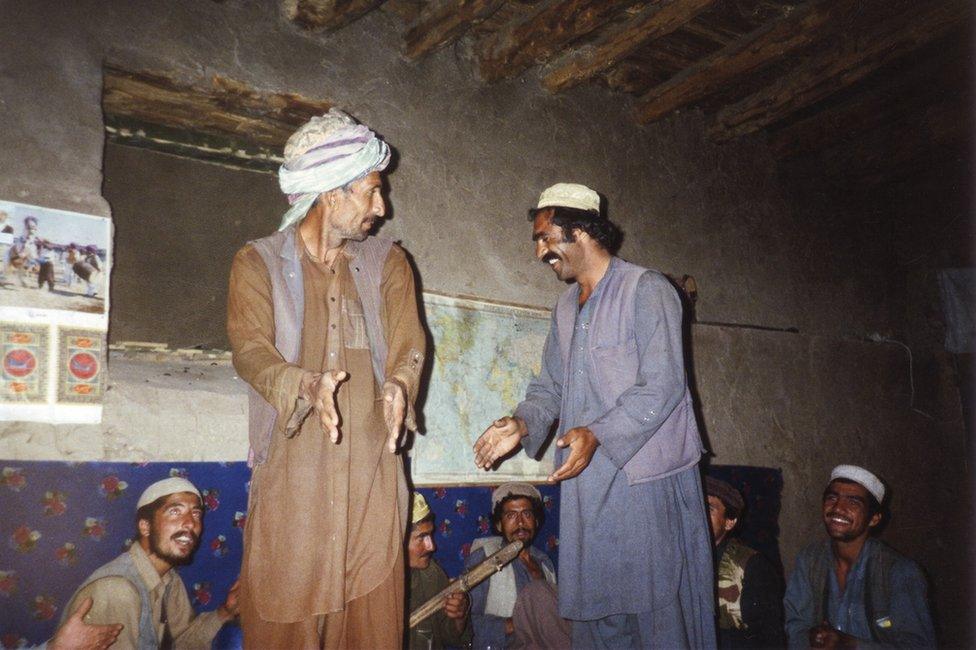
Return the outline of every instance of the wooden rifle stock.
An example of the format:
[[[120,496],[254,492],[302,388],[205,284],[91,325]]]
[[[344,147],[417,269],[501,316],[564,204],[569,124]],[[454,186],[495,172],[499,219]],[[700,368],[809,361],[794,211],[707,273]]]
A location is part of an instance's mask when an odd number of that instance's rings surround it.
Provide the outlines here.
[[[448,586],[411,613],[409,627],[413,628],[443,607],[447,597],[456,592],[467,592],[493,574],[498,572],[518,556],[523,547],[523,541],[515,540],[487,558],[483,561],[451,582]]]

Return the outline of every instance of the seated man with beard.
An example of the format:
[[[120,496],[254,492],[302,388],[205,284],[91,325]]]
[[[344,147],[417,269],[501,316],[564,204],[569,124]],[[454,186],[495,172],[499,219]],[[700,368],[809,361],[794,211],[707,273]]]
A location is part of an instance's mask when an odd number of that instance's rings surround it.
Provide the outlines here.
[[[120,624],[124,626],[114,647],[147,649],[179,647],[184,648],[209,648],[214,637],[225,622],[237,615],[237,583],[232,587],[225,603],[215,611],[196,615],[191,605],[184,584],[172,567],[189,564],[198,545],[202,528],[203,509],[199,492],[193,484],[183,478],[168,478],[152,484],[142,494],[137,504],[137,539],[128,550],[90,575],[76,592],[65,609],[61,623],[62,627],[74,611],[90,597],[94,603],[84,621],[93,624]]]
[[[571,624],[558,615],[555,568],[547,554],[532,545],[545,519],[541,494],[532,484],[515,482],[499,486],[492,494],[492,525],[501,536],[474,540],[466,565],[469,570],[509,543],[519,539],[524,545],[516,559],[471,591],[471,617],[474,634],[473,649],[478,650],[509,647],[526,648],[568,648],[571,644]]]

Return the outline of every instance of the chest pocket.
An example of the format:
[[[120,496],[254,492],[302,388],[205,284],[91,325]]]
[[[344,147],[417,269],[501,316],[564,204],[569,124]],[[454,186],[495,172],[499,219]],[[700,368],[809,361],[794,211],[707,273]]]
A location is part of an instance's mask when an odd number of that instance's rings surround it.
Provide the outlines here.
[[[349,349],[369,349],[365,315],[361,303],[357,300],[351,300],[342,296],[341,303],[341,319],[345,347]]]

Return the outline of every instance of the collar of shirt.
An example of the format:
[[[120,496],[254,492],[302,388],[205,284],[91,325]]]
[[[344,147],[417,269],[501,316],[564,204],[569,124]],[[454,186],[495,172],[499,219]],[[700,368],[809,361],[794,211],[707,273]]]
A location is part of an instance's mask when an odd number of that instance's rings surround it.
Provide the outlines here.
[[[299,260],[306,258],[317,264],[325,264],[325,262],[319,260],[309,251],[307,246],[299,231],[295,229],[295,244]],[[329,265],[329,269],[333,270],[341,257],[347,260],[355,258],[355,252],[351,250],[348,244],[348,240],[344,240],[339,249],[339,253],[333,258],[332,264]]]
[[[830,621],[835,628],[847,634],[866,640],[871,638],[869,625],[867,621],[864,606],[865,577],[867,564],[872,554],[874,540],[869,538],[861,550],[855,562],[851,567],[847,576],[843,593],[841,593],[835,570],[829,570],[829,599]]]
[[[132,557],[135,566],[143,582],[151,593],[159,590],[160,593],[164,593],[173,577],[173,570],[168,571],[162,576],[159,575],[146,553],[137,541],[130,545],[129,552]]]
[[[582,312],[585,307],[595,303],[595,299],[599,297],[608,282],[608,278],[611,276],[619,262],[617,256],[612,256],[609,264],[604,274],[598,282],[585,304],[579,307],[578,311]],[[575,285],[575,293],[577,304],[580,293],[580,286],[577,282]]]

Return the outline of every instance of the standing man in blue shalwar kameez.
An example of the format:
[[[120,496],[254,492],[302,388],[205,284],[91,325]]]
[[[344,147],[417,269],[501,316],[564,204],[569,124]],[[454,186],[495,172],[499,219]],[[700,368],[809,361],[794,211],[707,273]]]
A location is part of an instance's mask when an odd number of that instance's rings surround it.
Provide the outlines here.
[[[558,300],[544,349],[542,368],[512,416],[496,420],[475,443],[475,463],[486,470],[521,444],[530,456],[536,457],[558,419],[556,469],[548,480],[561,483],[559,614],[573,621],[574,648],[715,648],[711,545],[698,465],[703,449],[692,406],[683,361],[681,300],[663,274],[636,266],[613,255],[622,237],[620,230],[601,214],[599,195],[583,185],[560,183],[545,190],[531,215],[536,258],[550,265],[560,280],[573,283]]]

